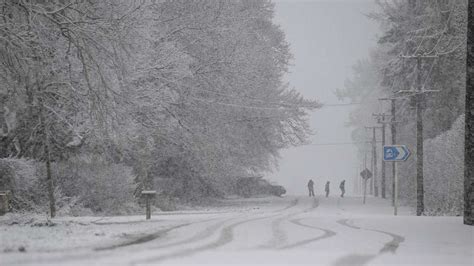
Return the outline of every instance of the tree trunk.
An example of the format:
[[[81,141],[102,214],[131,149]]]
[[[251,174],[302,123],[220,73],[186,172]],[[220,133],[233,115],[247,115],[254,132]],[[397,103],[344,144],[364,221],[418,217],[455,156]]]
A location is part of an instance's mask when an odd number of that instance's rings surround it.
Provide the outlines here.
[[[50,214],[51,218],[54,218],[56,213],[55,207],[54,188],[54,181],[52,177],[51,168],[50,152],[49,147],[49,138],[47,132],[46,134],[45,152],[46,158],[46,165],[47,175],[48,191],[50,210]]]
[[[474,60],[474,20],[474,3],[469,0],[468,5],[467,53],[466,80],[466,92],[465,115],[465,150],[464,195],[464,224],[470,225],[474,225],[474,119]]]
[[[50,142],[48,128],[47,124],[45,121],[45,117],[44,110],[43,101],[40,96],[38,101],[40,109],[40,121],[41,127],[43,131],[44,137],[44,144],[43,142],[44,154],[46,165],[47,179],[46,179],[48,191],[49,204],[50,210],[50,217],[54,219],[56,212],[55,208],[54,187],[54,182],[51,171],[51,163],[50,146]]]

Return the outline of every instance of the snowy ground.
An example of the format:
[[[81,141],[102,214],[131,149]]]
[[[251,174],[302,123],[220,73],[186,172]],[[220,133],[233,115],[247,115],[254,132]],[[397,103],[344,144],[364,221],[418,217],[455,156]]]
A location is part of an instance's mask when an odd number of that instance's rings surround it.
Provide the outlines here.
[[[54,219],[55,226],[44,224],[44,219],[8,215],[0,218],[0,261],[2,265],[19,264],[75,265],[94,264],[100,265],[112,263],[122,265],[165,264],[286,264],[339,265],[377,265],[394,264],[417,265],[474,265],[474,228],[463,225],[461,217],[412,217],[410,209],[402,208],[396,218],[388,201],[372,198],[364,206],[360,197],[328,198],[287,197],[282,199],[276,198],[267,198],[243,200],[230,200],[223,206],[206,210],[162,213],[154,214],[151,221],[145,221],[143,216],[62,218]],[[25,252],[19,251],[19,247],[25,247]]]

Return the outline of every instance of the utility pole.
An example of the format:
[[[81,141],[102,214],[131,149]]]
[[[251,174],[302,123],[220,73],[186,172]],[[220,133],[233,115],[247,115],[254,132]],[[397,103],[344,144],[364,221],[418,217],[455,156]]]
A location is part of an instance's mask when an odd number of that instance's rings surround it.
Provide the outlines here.
[[[371,155],[370,166],[370,170],[373,174],[373,178],[370,179],[369,184],[369,194],[372,195],[374,194],[374,180],[376,177],[375,178],[374,167],[374,156],[373,151],[372,149]],[[367,131],[367,129],[371,129],[371,127],[365,127]],[[371,141],[371,147],[373,147],[373,141]],[[366,152],[366,157],[367,155],[367,150]],[[366,161],[368,160],[366,159],[365,159]],[[367,164],[366,162],[365,164]]]
[[[396,98],[381,98],[378,100],[389,100],[391,103],[391,121],[386,123],[391,124],[391,130],[390,128],[391,134],[391,144],[394,145],[396,144],[396,123],[398,123],[396,120]],[[391,195],[392,201],[392,206],[394,206],[395,202],[395,192],[396,194],[395,186],[396,166],[396,162],[392,163],[392,191]]]
[[[385,163],[382,159],[382,166],[381,164],[382,169],[381,192],[381,196],[384,200],[386,197],[386,182],[385,167]],[[382,117],[382,148],[385,144],[385,114],[383,114]]]
[[[394,215],[397,216],[398,210],[398,181],[397,166],[397,162],[393,162],[394,175],[393,179],[394,187],[394,194],[393,198],[394,198],[393,202],[394,210]]]
[[[415,94],[416,108],[416,124],[417,122],[416,133],[417,138],[416,145],[416,158],[417,166],[416,164],[417,174],[417,180],[416,184],[417,190],[417,216],[420,216],[424,211],[424,200],[423,165],[423,140],[424,142],[423,133],[422,104],[423,97],[421,93]],[[417,56],[417,83],[418,91],[422,91],[421,84],[421,58]]]
[[[439,56],[435,55],[417,55],[413,56],[401,56],[404,58],[412,59],[416,59],[417,78],[416,81],[417,85],[415,90],[402,90],[397,93],[408,93],[408,96],[415,100],[416,116],[416,177],[417,207],[417,216],[421,216],[424,211],[424,195],[423,172],[423,143],[424,139],[423,134],[423,108],[425,97],[424,98],[425,93],[438,92],[437,90],[425,90],[424,86],[421,82],[422,75],[421,74],[421,60],[427,58],[435,59]]]
[[[375,127],[371,128],[373,129],[372,147],[373,161],[373,165],[374,181],[373,179],[374,187],[374,196],[377,197],[378,197],[378,186],[376,177],[377,175],[377,165],[376,146],[376,136]]]
[[[396,110],[395,99],[391,99],[391,141],[392,145],[396,145],[396,125],[395,127],[396,121],[395,119],[396,115]],[[392,205],[395,206],[395,200],[396,186],[396,182],[395,178],[397,174],[396,163],[392,163]]]
[[[367,203],[366,202],[366,198],[367,182],[367,178],[363,178],[363,204]],[[364,170],[367,169],[367,149],[364,149]]]
[[[377,173],[377,164],[376,145],[376,129],[380,129],[383,127],[372,126],[374,127],[364,127],[367,129],[372,129],[372,156],[371,166],[373,174],[373,178],[370,183],[371,185],[370,190],[371,188],[371,193],[372,195],[372,191],[374,196],[378,197],[378,192]]]
[[[384,113],[380,114],[373,114],[377,119],[377,123],[382,124],[381,128],[382,130],[382,147],[386,145],[386,141],[385,137],[386,133],[385,134],[386,128],[386,124],[394,124],[389,122],[388,122],[384,119],[388,116]],[[382,160],[381,169],[381,196],[384,200],[386,197],[386,167],[385,162],[386,161]]]

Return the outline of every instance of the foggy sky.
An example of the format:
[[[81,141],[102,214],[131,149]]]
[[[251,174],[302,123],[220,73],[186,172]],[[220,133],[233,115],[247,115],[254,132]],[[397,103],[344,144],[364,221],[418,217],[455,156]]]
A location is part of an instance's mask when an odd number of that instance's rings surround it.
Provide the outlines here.
[[[368,56],[369,49],[375,46],[378,29],[377,23],[369,19],[364,15],[377,9],[372,0],[320,1],[276,1],[274,22],[280,26],[285,33],[294,57],[290,71],[286,78],[288,82],[306,97],[319,100],[323,103],[340,103],[334,93],[337,88],[343,88],[345,79],[351,77],[352,73],[351,67],[358,59],[362,59]],[[289,194],[302,194],[307,193],[306,184],[310,177],[315,181],[315,192],[321,195],[324,184],[328,179],[332,183],[331,190],[337,192],[340,180],[346,179],[346,191],[351,194],[353,186],[352,181],[357,174],[359,165],[354,146],[350,145],[328,146],[309,145],[283,150],[279,169],[267,177],[271,180],[285,186]],[[351,128],[345,126],[352,106],[343,107],[327,107],[314,111],[308,119],[315,134],[310,141],[313,143],[351,142]]]

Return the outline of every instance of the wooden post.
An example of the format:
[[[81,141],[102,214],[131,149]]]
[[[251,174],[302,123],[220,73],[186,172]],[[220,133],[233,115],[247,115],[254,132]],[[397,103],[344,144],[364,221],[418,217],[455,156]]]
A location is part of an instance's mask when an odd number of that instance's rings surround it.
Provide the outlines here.
[[[363,177],[363,183],[364,187],[363,192],[363,203],[364,205],[366,201],[367,179],[365,176],[361,176]],[[365,151],[364,158],[364,170],[363,170],[364,172],[367,168],[367,151]]]
[[[151,218],[151,203],[150,201],[153,195],[154,196],[156,193],[156,191],[152,190],[143,190],[141,194],[145,197],[146,211],[146,220],[152,219]]]
[[[151,213],[150,200],[150,196],[148,195],[146,195],[146,218],[148,221],[151,217]]]
[[[8,191],[0,191],[0,215],[5,215],[9,210],[9,202],[10,192]]]
[[[394,174],[394,205],[394,215],[397,216],[398,212],[398,177],[397,166],[397,162],[393,162]]]
[[[366,194],[367,180],[368,179],[364,178],[364,189],[363,200],[363,204],[367,203],[366,202]]]
[[[385,162],[383,159],[381,162],[382,171],[381,176],[381,196],[384,200],[386,197],[386,171]],[[382,116],[382,147],[385,146],[385,134],[386,128],[385,117],[385,113],[383,113]]]

